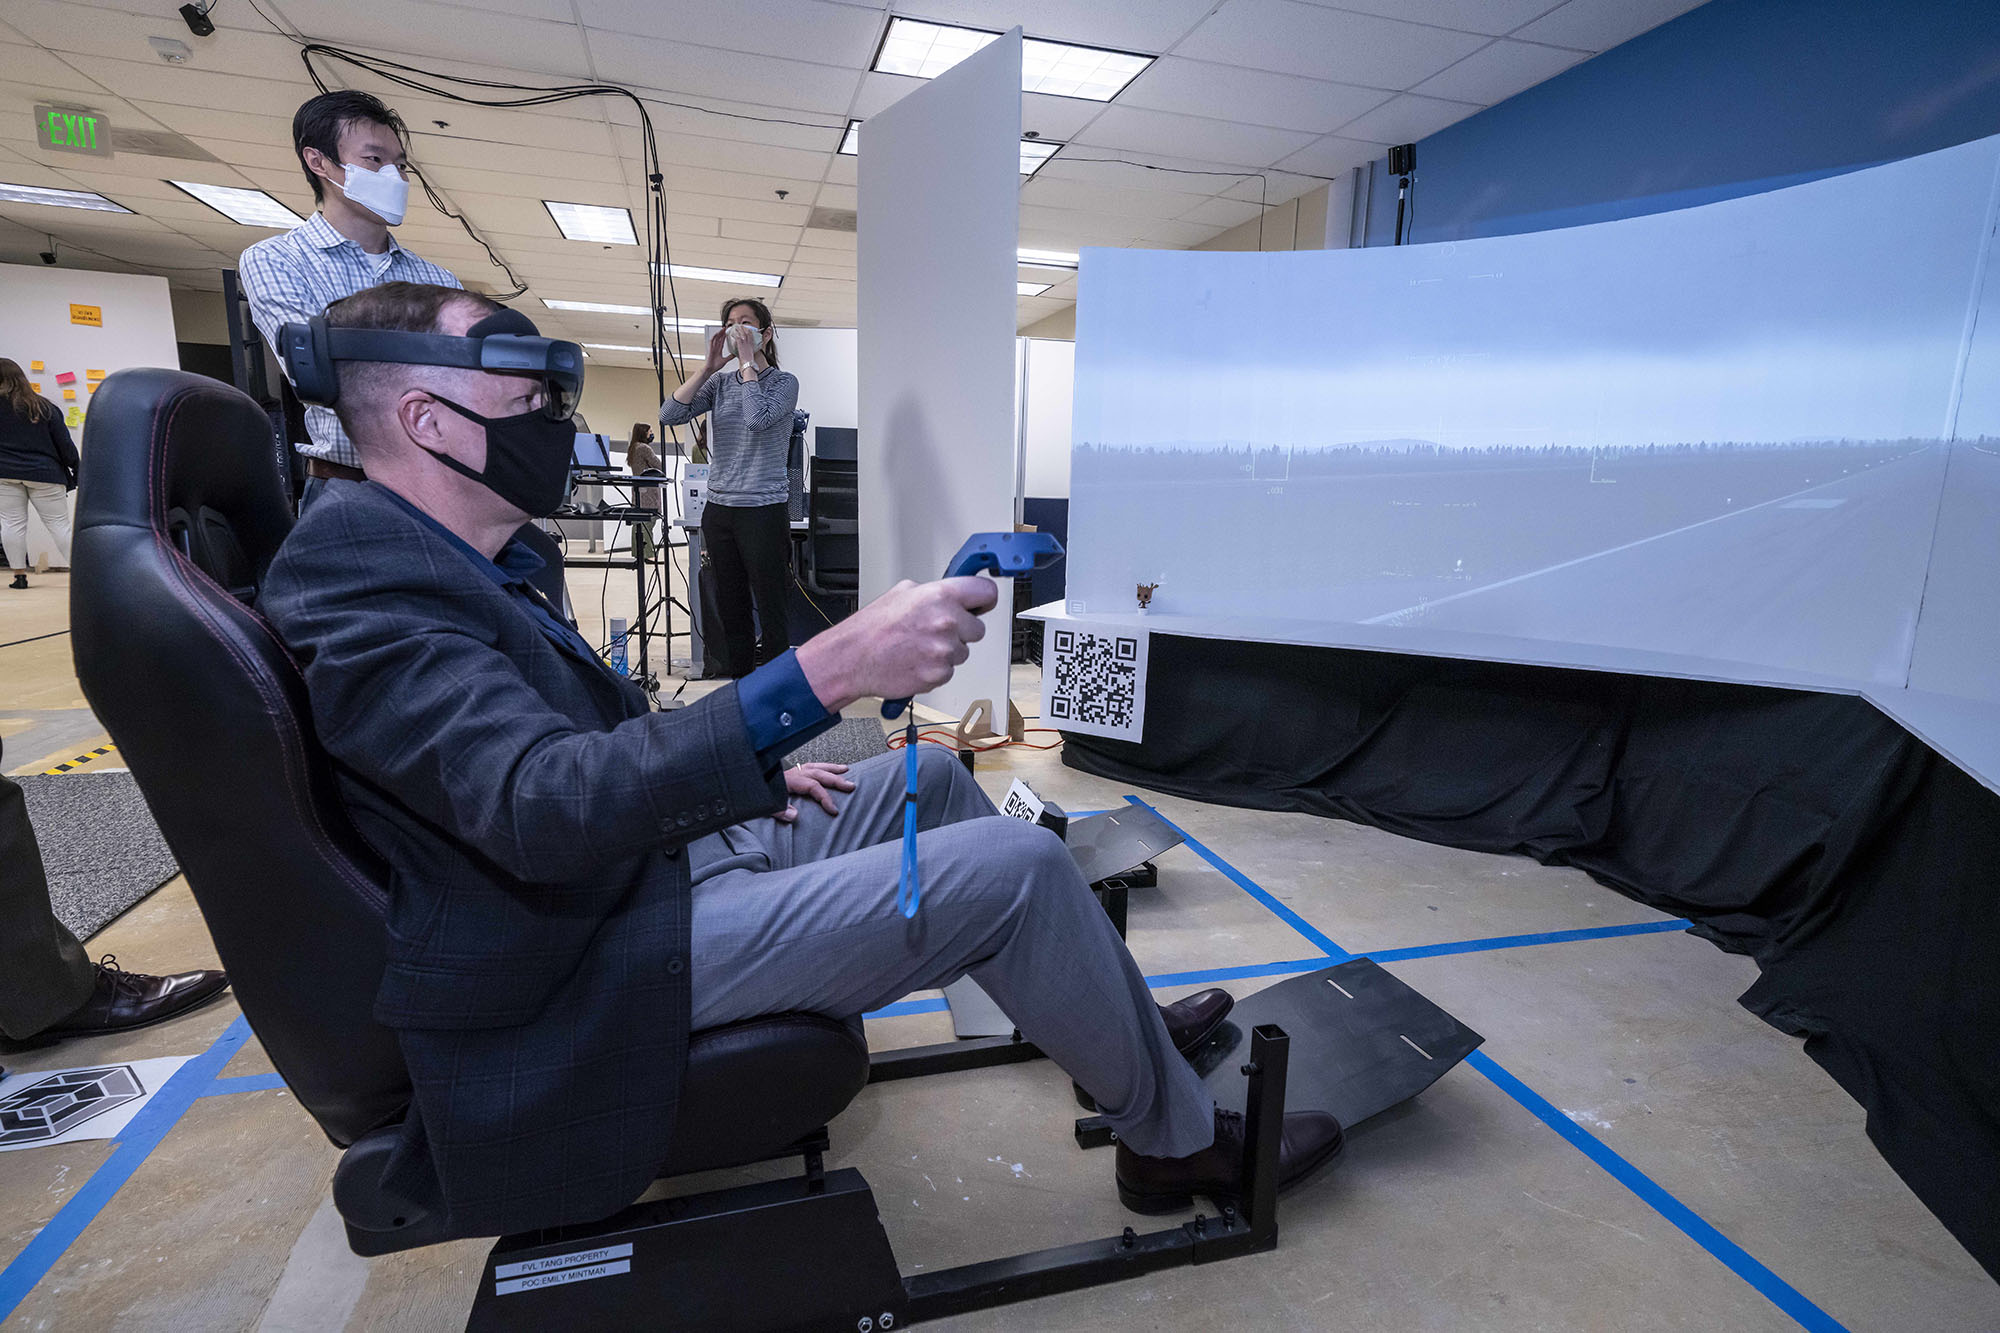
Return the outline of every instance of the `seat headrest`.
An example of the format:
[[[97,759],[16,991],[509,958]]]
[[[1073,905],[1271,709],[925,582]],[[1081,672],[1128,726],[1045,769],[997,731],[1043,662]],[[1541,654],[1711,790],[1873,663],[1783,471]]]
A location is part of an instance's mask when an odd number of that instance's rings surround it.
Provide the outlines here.
[[[82,464],[76,519],[78,532],[103,524],[159,530],[214,581],[247,602],[253,596],[291,524],[291,506],[283,485],[282,446],[267,415],[248,396],[216,380],[184,372],[150,368],[120,371],[106,379],[93,399],[81,446]],[[144,445],[144,464],[135,467],[129,451],[94,450],[91,443],[101,436]]]

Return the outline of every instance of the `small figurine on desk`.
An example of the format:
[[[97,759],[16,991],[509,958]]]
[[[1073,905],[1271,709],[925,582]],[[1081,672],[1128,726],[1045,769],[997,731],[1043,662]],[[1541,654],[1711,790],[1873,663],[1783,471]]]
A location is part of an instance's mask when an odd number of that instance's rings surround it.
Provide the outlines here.
[[[1160,585],[1157,581],[1153,583],[1137,585],[1137,600],[1138,608],[1141,612],[1148,610],[1154,593]]]

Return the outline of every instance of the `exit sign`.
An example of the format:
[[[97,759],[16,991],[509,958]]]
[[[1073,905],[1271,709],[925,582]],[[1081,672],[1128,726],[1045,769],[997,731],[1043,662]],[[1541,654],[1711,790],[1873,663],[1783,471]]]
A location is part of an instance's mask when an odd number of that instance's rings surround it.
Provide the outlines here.
[[[38,145],[47,149],[109,157],[113,155],[110,124],[100,112],[68,107],[35,105],[34,112]]]

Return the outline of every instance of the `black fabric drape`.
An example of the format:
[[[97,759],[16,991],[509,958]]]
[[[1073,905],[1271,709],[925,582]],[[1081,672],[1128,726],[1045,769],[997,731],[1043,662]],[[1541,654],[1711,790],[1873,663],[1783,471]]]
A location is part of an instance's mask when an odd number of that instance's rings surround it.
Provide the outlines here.
[[[1807,1052],[1868,1110],[1868,1132],[1884,1157],[1988,1271],[2000,1279],[2000,913],[2000,799],[1860,698],[1736,685],[1154,634],[1151,641],[1144,744],[1067,735],[1065,763],[1114,780],[1233,806],[1321,813],[1460,848],[1525,854],[1545,863],[1577,866],[1620,893],[1695,922],[1696,933],[1758,962],[1762,975],[1740,1001],[1776,1028],[1804,1038]]]

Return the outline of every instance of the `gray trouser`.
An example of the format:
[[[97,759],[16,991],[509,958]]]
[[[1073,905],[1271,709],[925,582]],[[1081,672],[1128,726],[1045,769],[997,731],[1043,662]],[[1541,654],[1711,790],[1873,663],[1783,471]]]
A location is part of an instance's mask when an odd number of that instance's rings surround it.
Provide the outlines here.
[[[0,776],[0,1034],[15,1041],[29,1038],[76,1011],[91,996],[96,974],[79,942],[53,915],[43,865],[19,784]]]
[[[1143,976],[1056,834],[1000,815],[948,749],[925,745],[921,753],[918,849],[922,906],[911,921],[897,907],[905,757],[896,752],[855,765],[847,774],[858,789],[834,796],[841,813],[834,816],[801,799],[795,824],[760,819],[701,839],[689,848],[693,875],[693,1021],[696,1030],[786,1010],[850,1017],[971,974],[1018,1027],[1091,1095],[1123,1139],[1142,1154],[1183,1157],[1213,1142],[1213,1100],[1169,1038]]]

